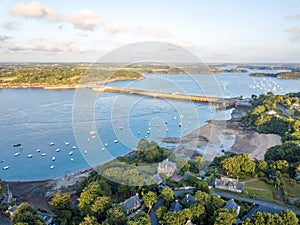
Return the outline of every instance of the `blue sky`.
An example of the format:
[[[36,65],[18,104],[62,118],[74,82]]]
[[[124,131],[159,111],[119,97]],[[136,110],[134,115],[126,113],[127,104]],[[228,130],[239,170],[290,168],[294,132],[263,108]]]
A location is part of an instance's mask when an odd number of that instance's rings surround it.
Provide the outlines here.
[[[161,41],[179,45],[194,53],[205,62],[300,62],[300,0],[245,0],[241,1],[233,0],[189,0],[185,1],[175,0],[153,0],[149,1],[125,0],[113,0],[63,1],[59,0],[33,1],[0,0],[0,62],[18,62],[22,61],[41,62],[93,62],[103,55],[118,47],[140,41]]]

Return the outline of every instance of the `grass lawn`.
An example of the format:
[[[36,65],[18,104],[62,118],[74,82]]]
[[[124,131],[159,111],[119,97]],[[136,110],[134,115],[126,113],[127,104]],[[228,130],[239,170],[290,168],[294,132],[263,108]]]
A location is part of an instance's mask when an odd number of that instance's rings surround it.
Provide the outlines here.
[[[249,194],[249,196],[253,196],[256,198],[268,200],[273,201],[277,200],[275,198],[274,200],[273,192],[276,191],[276,190],[273,185],[269,184],[268,184],[262,180],[256,180],[258,181],[249,182],[245,184],[245,190],[247,190]]]
[[[287,189],[288,195],[292,197],[300,198],[300,184],[296,183],[297,182],[292,183],[289,181],[290,179],[284,177],[283,179],[285,183],[285,185]]]

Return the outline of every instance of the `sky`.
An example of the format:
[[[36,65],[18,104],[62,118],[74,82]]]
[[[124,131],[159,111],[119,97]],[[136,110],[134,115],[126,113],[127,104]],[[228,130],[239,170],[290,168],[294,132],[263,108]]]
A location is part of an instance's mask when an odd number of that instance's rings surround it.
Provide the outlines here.
[[[0,62],[95,62],[104,55],[117,48],[132,43],[147,41],[159,41],[178,45],[190,51],[206,63],[241,63],[245,62],[262,63],[300,62],[300,0],[185,0],[108,0],[65,1],[57,0],[33,1],[0,0]]]

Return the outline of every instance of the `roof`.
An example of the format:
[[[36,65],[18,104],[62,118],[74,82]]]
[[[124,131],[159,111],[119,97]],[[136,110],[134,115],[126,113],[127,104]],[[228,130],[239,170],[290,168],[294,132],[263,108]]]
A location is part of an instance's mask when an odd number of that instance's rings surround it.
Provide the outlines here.
[[[254,207],[249,210],[247,214],[243,216],[243,219],[250,218],[248,219],[253,219],[253,217],[256,212],[260,212],[262,213],[264,212],[272,214],[280,214],[281,212],[280,210],[267,207],[258,205],[255,205]]]
[[[169,161],[168,157],[167,159],[162,161],[162,162],[159,163],[160,166],[175,167],[176,167],[176,163]]]
[[[237,212],[239,208],[239,205],[232,199],[228,201],[227,201],[226,205],[222,208],[224,208],[228,210],[229,212],[233,210],[231,209],[235,209]]]
[[[178,182],[182,180],[183,178],[181,175],[177,174],[173,175],[171,178],[174,182]]]
[[[182,206],[178,201],[179,200],[175,200],[175,201],[171,203],[170,211],[174,212],[177,211],[182,211],[183,207]]]
[[[16,205],[13,206],[8,208],[8,212],[11,214],[15,212],[17,210],[18,206]]]
[[[190,194],[186,194],[182,200],[183,202],[189,206],[192,206],[194,204],[194,200],[195,200],[194,196]]]
[[[152,175],[154,176],[152,177],[156,184],[161,184],[162,182],[162,180],[158,174],[154,174],[156,175]]]
[[[244,184],[243,182],[239,182],[235,179],[225,177],[221,177],[221,179],[215,179],[215,186],[230,187],[232,187],[237,190],[244,190]]]
[[[41,217],[42,217],[43,220],[46,224],[50,224],[52,222],[53,218],[51,215],[46,214],[39,211],[36,213]]]
[[[135,195],[133,196],[128,199],[126,199],[123,203],[122,201],[122,205],[126,210],[130,210],[132,209],[137,205],[135,204],[141,203],[141,201],[138,196],[139,195]]]

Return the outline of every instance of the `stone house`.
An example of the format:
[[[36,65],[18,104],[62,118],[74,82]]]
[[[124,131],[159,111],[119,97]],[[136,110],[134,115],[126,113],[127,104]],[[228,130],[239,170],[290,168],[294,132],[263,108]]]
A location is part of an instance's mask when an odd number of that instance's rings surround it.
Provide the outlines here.
[[[167,177],[171,177],[175,172],[177,167],[176,165],[177,164],[168,160],[170,159],[167,159],[163,161],[158,164],[158,169],[157,167],[158,174],[162,173],[166,175]]]

